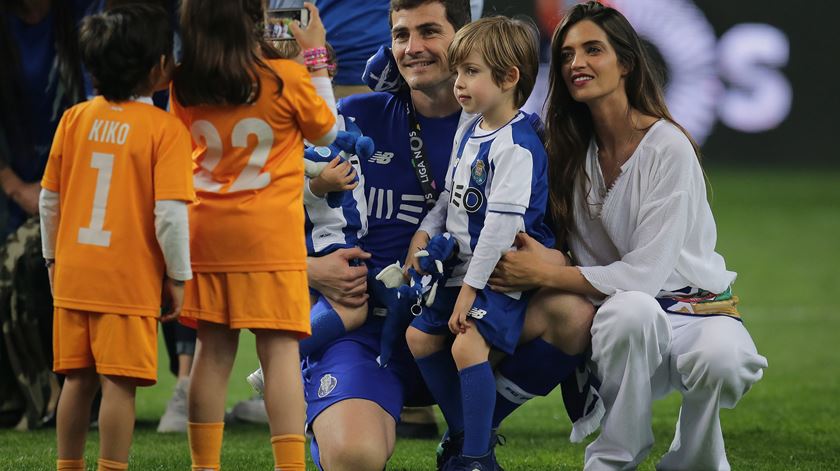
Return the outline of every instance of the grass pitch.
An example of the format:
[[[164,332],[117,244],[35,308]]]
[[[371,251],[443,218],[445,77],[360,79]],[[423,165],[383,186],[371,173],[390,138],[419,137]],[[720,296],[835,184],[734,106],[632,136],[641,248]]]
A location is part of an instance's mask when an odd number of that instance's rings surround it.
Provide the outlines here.
[[[764,377],[735,409],[721,412],[729,461],[735,470],[840,470],[840,341],[840,318],[832,300],[840,287],[840,250],[836,244],[840,228],[840,172],[760,171],[741,169],[711,169],[712,203],[719,230],[718,250],[726,257],[728,267],[740,273],[734,289],[742,300],[741,311],[760,352],[770,360]],[[571,445],[567,440],[570,429],[559,394],[530,401],[503,424],[502,433],[507,436],[507,445],[496,450],[501,463],[507,471],[581,469],[585,444]],[[133,470],[189,469],[190,462],[185,435],[160,435],[153,430],[175,383],[171,375],[161,370],[159,384],[138,392],[137,406],[138,422],[130,463]],[[48,429],[25,433],[0,430],[0,470],[54,470],[55,430]],[[226,427],[222,464],[224,469],[248,470],[271,469],[272,459],[266,426],[235,425]],[[638,469],[650,470],[669,446],[679,407],[679,396],[672,395],[654,404],[653,428],[657,439],[650,456]],[[434,469],[434,440],[400,440],[387,469],[412,471]],[[251,395],[244,378],[256,365],[252,336],[244,333],[228,396],[228,405]],[[86,456],[89,469],[94,469],[98,446],[98,432],[90,431]]]

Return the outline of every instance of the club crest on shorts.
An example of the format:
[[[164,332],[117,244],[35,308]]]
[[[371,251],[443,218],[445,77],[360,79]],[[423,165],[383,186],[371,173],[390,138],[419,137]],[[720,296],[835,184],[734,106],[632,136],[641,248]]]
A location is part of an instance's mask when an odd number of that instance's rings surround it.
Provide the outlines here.
[[[475,161],[472,171],[472,180],[478,185],[483,185],[487,178],[487,174],[484,162],[481,160]]]
[[[317,393],[319,398],[323,398],[331,393],[335,388],[337,384],[337,378],[328,373],[322,376],[320,380],[320,385]]]

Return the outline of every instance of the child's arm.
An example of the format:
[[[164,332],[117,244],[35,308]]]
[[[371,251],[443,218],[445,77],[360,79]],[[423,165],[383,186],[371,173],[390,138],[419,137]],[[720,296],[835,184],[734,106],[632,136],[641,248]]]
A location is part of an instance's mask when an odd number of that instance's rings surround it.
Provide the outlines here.
[[[320,197],[324,197],[327,193],[348,190],[353,190],[358,184],[358,180],[354,181],[356,177],[356,171],[348,160],[343,161],[339,156],[331,160],[318,176],[309,180],[309,189],[314,196]]]
[[[475,300],[478,290],[464,282],[461,288],[448,324],[450,330],[453,334],[466,333],[468,326],[466,319],[469,312]]]
[[[488,211],[468,268],[464,278],[464,285],[468,284],[476,289],[483,289],[493,270],[504,252],[511,248],[518,232],[524,230],[524,221],[522,216],[518,214],[492,212]]]
[[[430,239],[436,235],[442,233],[445,229],[445,224],[450,196],[450,192],[445,189],[440,194],[434,206],[424,218],[421,223],[418,229],[412,238],[409,245],[404,265],[404,274],[408,269],[413,267],[418,273],[422,273],[416,258],[414,254],[426,247]]]
[[[42,189],[40,193],[39,204],[39,210],[41,226],[42,248],[42,252],[47,265],[51,290],[53,287],[56,239],[60,216],[60,200],[59,193],[51,191],[47,189]]]
[[[171,200],[157,200],[155,206],[155,226],[157,239],[165,260],[167,277],[164,286],[164,292],[169,310],[161,316],[161,322],[167,322],[176,318],[180,315],[183,302],[183,289],[184,281],[192,278],[189,249],[189,231],[187,205],[185,201]]]

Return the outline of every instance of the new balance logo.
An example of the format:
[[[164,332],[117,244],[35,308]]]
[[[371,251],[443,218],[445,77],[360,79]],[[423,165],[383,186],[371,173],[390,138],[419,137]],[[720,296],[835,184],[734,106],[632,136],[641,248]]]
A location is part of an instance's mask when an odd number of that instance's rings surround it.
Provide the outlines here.
[[[485,310],[473,307],[468,313],[467,315],[468,317],[472,317],[476,319],[482,319],[487,313],[487,311]]]
[[[377,151],[367,160],[371,163],[374,163],[382,165],[386,165],[390,163],[394,156],[394,152],[389,152]]]

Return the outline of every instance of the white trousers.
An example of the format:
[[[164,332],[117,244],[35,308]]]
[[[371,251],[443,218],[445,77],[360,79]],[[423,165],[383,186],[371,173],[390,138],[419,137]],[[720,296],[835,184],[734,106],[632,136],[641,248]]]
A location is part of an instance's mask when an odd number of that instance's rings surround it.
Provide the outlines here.
[[[611,297],[597,310],[592,327],[592,359],[595,365],[595,374],[603,381],[599,391],[606,408],[600,436],[587,447],[585,455],[585,470],[633,469],[647,456],[654,442],[651,423],[653,399],[660,398],[677,389],[683,398],[674,438],[669,450],[657,465],[658,470],[729,470],[719,416],[719,408],[733,408],[750,387],[762,377],[768,361],[759,354],[749,334],[741,322],[724,316],[700,317],[666,314],[654,298],[641,292],[622,292]]]

